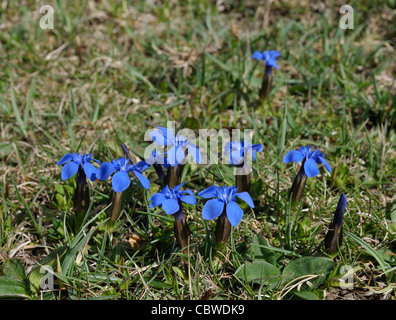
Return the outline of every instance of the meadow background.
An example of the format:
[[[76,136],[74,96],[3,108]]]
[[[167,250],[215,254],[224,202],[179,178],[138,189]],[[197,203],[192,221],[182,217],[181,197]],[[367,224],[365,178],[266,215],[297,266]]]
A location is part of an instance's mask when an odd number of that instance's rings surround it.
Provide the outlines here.
[[[339,26],[341,1],[228,1],[224,0],[154,1],[102,0],[46,1],[2,0],[0,9],[0,296],[27,299],[389,299],[395,299],[396,243],[396,137],[395,133],[396,119],[396,16],[395,1],[349,1],[354,10],[354,29],[342,30]],[[256,209],[246,208],[242,222],[234,229],[226,250],[218,253],[213,245],[214,222],[201,219],[203,202],[187,207],[187,219],[193,234],[188,262],[189,277],[184,273],[181,253],[174,239],[172,221],[161,210],[148,208],[148,197],[159,190],[153,168],[144,173],[151,181],[151,189],[145,193],[134,180],[126,198],[117,229],[109,234],[104,225],[111,186],[108,182],[92,182],[91,206],[82,229],[74,233],[68,222],[73,215],[71,200],[75,184],[73,180],[61,181],[58,160],[68,152],[91,152],[95,158],[106,162],[122,155],[119,142],[126,144],[136,157],[142,159],[146,145],[144,135],[148,129],[166,125],[166,121],[176,121],[178,129],[223,128],[254,129],[253,143],[262,143],[264,149],[254,164],[251,193]],[[287,210],[287,192],[299,167],[280,162],[287,151],[307,144],[320,148],[333,170],[329,174],[322,166],[320,175],[308,181],[302,204],[295,210]],[[182,178],[195,193],[210,185],[234,185],[231,167],[219,165],[187,165]],[[349,200],[344,219],[344,244],[336,254],[328,257],[321,244],[342,191]],[[255,50],[277,50],[281,52],[268,103],[263,108],[258,105],[258,96],[265,65],[250,58]],[[54,290],[40,290],[39,264],[51,266],[55,274]],[[40,7],[45,4],[54,7],[54,30],[40,29]],[[349,290],[341,288],[339,279],[344,275],[343,266],[351,266],[354,288]],[[299,282],[281,277],[288,269],[300,274]],[[309,263],[299,267],[296,261],[305,257]]]

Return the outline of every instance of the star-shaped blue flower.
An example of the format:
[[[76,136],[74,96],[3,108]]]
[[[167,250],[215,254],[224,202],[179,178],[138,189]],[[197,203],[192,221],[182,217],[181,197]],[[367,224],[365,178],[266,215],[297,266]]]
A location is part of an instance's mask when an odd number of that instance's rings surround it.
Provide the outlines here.
[[[70,178],[76,174],[80,169],[80,172],[84,174],[92,181],[96,180],[96,176],[98,171],[98,169],[91,164],[91,160],[93,160],[100,164],[100,161],[96,160],[97,159],[92,158],[92,154],[85,154],[83,155],[79,153],[68,153],[60,159],[57,163],[57,165],[61,165],[66,164],[62,169],[61,174],[61,179],[66,180]]]
[[[152,151],[149,158],[145,160],[148,165],[152,165],[155,164],[161,165],[166,169],[170,168],[167,160],[166,154],[161,152],[157,150],[152,150]]]
[[[252,145],[251,141],[243,141],[245,140],[240,141],[234,140],[236,141],[228,142],[225,146],[225,153],[226,157],[229,154],[230,163],[234,165],[241,164],[245,156],[249,154],[253,157],[254,161],[256,161],[256,151],[258,152],[262,152],[263,148],[261,144],[254,144]]]
[[[333,222],[335,226],[339,229],[340,229],[343,221],[344,213],[345,209],[347,205],[347,199],[344,193],[343,192],[340,196],[339,202],[338,202],[336,210],[334,216],[334,220]]]
[[[150,197],[149,201],[152,201],[149,205],[150,208],[156,207],[161,205],[164,210],[166,214],[171,215],[176,213],[180,210],[180,206],[181,202],[194,205],[196,204],[196,199],[192,191],[188,189],[181,191],[180,188],[186,183],[181,183],[183,184],[177,185],[174,189],[167,186],[158,193],[155,194]]]
[[[188,141],[188,138],[181,135],[175,136],[171,130],[161,127],[156,128],[158,129],[149,133],[153,140],[156,145],[161,146],[166,146],[170,147],[166,153],[168,162],[171,166],[175,166],[182,162],[186,156],[185,149],[187,149],[189,153],[197,164],[201,164],[201,155],[198,147],[194,144]]]
[[[226,187],[228,186],[218,187],[213,185],[206,189],[198,193],[198,197],[199,196],[206,199],[212,198],[216,198],[207,201],[204,206],[202,213],[203,219],[207,220],[211,220],[216,218],[220,216],[223,212],[225,207],[228,220],[230,221],[231,225],[236,226],[239,224],[242,219],[243,215],[243,211],[241,207],[236,203],[236,198],[240,198],[245,202],[252,208],[254,208],[253,202],[248,192],[237,193],[237,186]]]
[[[144,188],[149,189],[150,185],[149,180],[141,173],[149,167],[149,166],[146,162],[142,161],[137,164],[129,164],[129,160],[124,155],[122,158],[116,159],[111,162],[103,162],[98,170],[97,177],[100,180],[105,180],[110,177],[110,175],[117,171],[112,178],[112,187],[115,192],[121,192],[127,189],[130,185],[130,181],[129,172],[132,171],[140,182]]]
[[[310,146],[308,144],[306,147],[302,147],[297,150],[292,150],[287,153],[284,157],[282,161],[285,163],[295,162],[297,163],[304,159],[304,170],[305,174],[309,177],[314,177],[319,174],[319,170],[316,164],[323,164],[328,172],[331,172],[331,168],[328,162],[324,158],[324,154],[317,149],[315,151],[311,150]]]
[[[266,64],[266,66],[274,67],[277,69],[279,68],[276,61],[277,59],[281,54],[280,52],[273,50],[269,50],[267,51],[262,51],[264,52],[256,51],[254,52],[252,56],[254,59],[259,60],[264,60]]]

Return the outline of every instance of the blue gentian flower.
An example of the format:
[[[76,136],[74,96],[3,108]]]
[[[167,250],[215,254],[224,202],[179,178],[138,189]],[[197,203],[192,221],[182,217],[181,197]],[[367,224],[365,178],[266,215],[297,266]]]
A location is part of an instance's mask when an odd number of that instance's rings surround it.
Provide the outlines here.
[[[199,150],[196,145],[188,141],[188,138],[180,135],[175,136],[171,130],[162,127],[158,127],[158,130],[155,130],[149,133],[153,140],[156,145],[161,146],[167,146],[171,148],[166,152],[167,156],[167,161],[171,166],[175,166],[182,162],[186,156],[185,151],[186,148],[198,165],[201,161],[201,155]]]
[[[93,158],[91,153],[83,155],[79,153],[68,153],[60,159],[57,163],[57,165],[61,165],[65,164],[61,172],[61,179],[66,180],[74,176],[78,171],[83,176],[78,178],[85,181],[85,177],[87,177],[92,181],[96,180],[98,169],[91,164],[91,160],[93,160],[100,164],[100,161]]]
[[[157,164],[161,165],[166,169],[170,168],[169,167],[168,161],[165,153],[161,153],[160,151],[156,150],[152,150],[152,151],[149,158],[144,160],[146,161],[146,163],[150,165]]]
[[[347,199],[344,193],[343,192],[340,196],[339,202],[338,202],[336,210],[334,216],[334,221],[333,219],[334,224],[338,229],[341,227],[343,220],[344,215],[344,211],[347,205]]]
[[[204,206],[202,213],[202,217],[206,220],[211,220],[219,217],[223,212],[225,208],[226,214],[228,219],[233,226],[237,226],[242,219],[243,215],[243,210],[236,202],[237,197],[241,199],[245,202],[252,208],[254,208],[253,202],[248,192],[237,193],[237,188],[234,186],[228,187],[226,186],[222,187],[218,187],[214,185],[198,193],[198,197],[199,196],[206,199],[211,198],[216,198],[207,201]]]
[[[331,254],[338,250],[336,249],[341,246],[342,242],[343,234],[343,229],[342,222],[343,224],[344,211],[347,205],[347,199],[344,193],[342,193],[338,202],[337,207],[333,219],[330,224],[328,231],[325,237],[324,244],[325,242],[325,247]]]
[[[124,156],[111,162],[103,162],[98,170],[97,177],[100,180],[106,180],[112,174],[117,171],[113,176],[112,181],[112,187],[115,192],[121,192],[125,190],[129,187],[130,183],[129,172],[133,172],[144,188],[149,189],[150,185],[149,180],[141,173],[149,167],[149,166],[146,162],[142,161],[137,164],[129,164],[129,160]]]
[[[287,153],[284,157],[282,161],[285,163],[295,162],[297,163],[304,159],[304,170],[305,174],[309,177],[314,177],[319,174],[319,170],[316,164],[323,164],[328,172],[331,172],[331,168],[328,162],[324,159],[324,155],[318,149],[313,152],[308,144],[306,147],[302,147],[297,150],[292,150]]]
[[[255,59],[261,61],[259,60],[264,60],[267,66],[275,67],[277,69],[279,68],[276,62],[277,58],[282,54],[280,52],[273,50],[270,50],[261,52],[259,51],[255,51],[252,56]]]
[[[188,189],[181,191],[180,189],[185,183],[178,185],[174,188],[170,188],[168,185],[158,193],[155,194],[150,197],[149,201],[152,201],[149,205],[150,208],[156,207],[161,205],[164,210],[166,214],[171,215],[177,213],[181,208],[180,206],[181,202],[194,205],[196,204],[196,199],[192,191]]]
[[[264,52],[256,51],[254,52],[252,56],[255,59],[261,61],[259,60],[264,60],[266,64],[266,74],[270,74],[272,73],[272,69],[274,66],[277,70],[279,68],[276,61],[277,59],[281,54],[280,52],[273,50],[269,50],[267,51],[262,51]]]
[[[245,155],[250,154],[253,158],[255,162],[256,160],[256,151],[258,152],[262,152],[263,148],[261,144],[251,144],[251,141],[243,141],[245,140],[239,141],[236,140],[232,142],[228,142],[225,146],[225,155],[230,155],[230,163],[234,165],[242,163],[243,158],[244,159]]]

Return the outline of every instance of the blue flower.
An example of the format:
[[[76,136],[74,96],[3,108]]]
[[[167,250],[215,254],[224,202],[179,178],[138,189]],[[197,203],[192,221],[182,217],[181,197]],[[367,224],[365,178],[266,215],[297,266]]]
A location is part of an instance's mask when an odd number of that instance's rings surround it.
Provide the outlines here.
[[[334,215],[334,219],[333,221],[336,228],[340,229],[342,224],[344,215],[344,211],[347,205],[347,199],[344,193],[343,192],[340,196],[340,198]]]
[[[78,171],[87,177],[92,181],[96,180],[98,169],[91,164],[91,160],[93,160],[100,164],[100,161],[92,158],[92,154],[86,154],[82,155],[78,153],[68,153],[60,159],[57,163],[57,165],[61,165],[65,164],[61,172],[61,179],[66,180],[70,178],[75,175]],[[85,181],[84,177],[81,178]]]
[[[171,148],[166,152],[167,156],[167,161],[171,166],[175,166],[182,162],[186,156],[185,151],[186,148],[197,164],[201,164],[201,155],[199,150],[196,145],[188,141],[188,138],[181,135],[175,136],[171,130],[162,127],[158,127],[158,130],[155,130],[149,133],[156,145],[161,146],[167,146]]]
[[[129,172],[132,171],[140,182],[144,188],[149,189],[150,185],[149,180],[141,173],[149,167],[149,165],[143,161],[142,161],[137,164],[129,164],[129,160],[124,156],[111,162],[106,162],[102,163],[98,171],[97,176],[98,180],[105,180],[112,174],[117,171],[114,175],[112,179],[112,187],[115,192],[121,192],[125,190],[129,187],[130,183]]]
[[[305,174],[309,177],[314,177],[319,174],[319,170],[317,166],[323,163],[327,171],[331,173],[331,168],[328,162],[324,159],[324,155],[318,149],[313,152],[308,144],[305,148],[304,146],[297,150],[292,150],[287,153],[284,157],[282,161],[285,163],[295,162],[297,163],[303,160],[304,170]]]
[[[254,52],[252,56],[255,59],[260,61],[261,60],[265,60],[266,66],[269,67],[274,67],[277,69],[279,68],[276,62],[276,60],[281,54],[280,52],[273,50],[270,50],[266,51],[262,51],[264,52],[256,51]]]
[[[254,208],[253,202],[248,192],[237,193],[238,188],[234,186],[228,187],[226,186],[222,187],[218,187],[214,185],[198,193],[198,197],[199,196],[206,199],[211,198],[216,198],[207,201],[204,206],[202,213],[202,217],[206,220],[211,220],[219,217],[223,212],[225,208],[226,214],[228,219],[233,226],[238,225],[242,219],[243,215],[243,210],[236,202],[237,197],[241,199],[245,202],[252,208]]]
[[[196,199],[192,191],[188,189],[183,191],[180,190],[180,189],[184,183],[179,185],[172,189],[168,185],[158,193],[155,194],[150,197],[149,201],[153,201],[149,205],[150,208],[156,207],[161,205],[164,210],[166,214],[171,215],[177,213],[181,208],[180,206],[181,202],[194,205],[196,204]]]
[[[242,163],[242,161],[247,154],[251,154],[255,162],[256,160],[256,151],[258,152],[262,152],[263,148],[261,144],[251,144],[251,141],[245,141],[247,142],[243,141],[245,140],[239,141],[236,140],[232,142],[228,142],[225,146],[225,155],[230,155],[230,163],[234,165]]]
[[[168,163],[167,158],[165,155],[165,153],[161,153],[160,151],[156,150],[152,150],[152,151],[149,158],[145,160],[148,165],[158,164],[163,166],[166,169],[170,168]]]
[[[342,224],[344,215],[344,211],[347,204],[347,199],[343,192],[340,196],[334,216],[329,226],[328,231],[324,239],[325,247],[331,254],[337,251],[337,248],[341,246],[342,242],[343,234],[343,228]]]

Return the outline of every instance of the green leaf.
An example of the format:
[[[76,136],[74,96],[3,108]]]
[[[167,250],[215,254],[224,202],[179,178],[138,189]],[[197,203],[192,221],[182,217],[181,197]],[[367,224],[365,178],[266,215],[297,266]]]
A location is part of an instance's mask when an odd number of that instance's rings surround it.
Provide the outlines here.
[[[50,269],[55,269],[56,267],[58,256],[60,258],[65,254],[67,250],[67,246],[63,246],[58,248],[53,251],[45,258],[37,264],[34,268],[29,274],[30,289],[35,293],[37,294],[39,292],[40,288],[41,280],[46,273],[48,273],[49,272],[44,269],[42,269],[42,266],[46,266],[52,268]]]
[[[262,237],[259,235],[255,235],[253,238],[249,251],[249,255],[252,259],[253,260],[257,261],[258,260],[262,260],[267,262],[273,265],[276,265],[276,258],[275,251],[271,250],[269,245],[267,241]]]
[[[297,297],[302,299],[305,300],[318,300],[318,296],[314,293],[310,291],[304,290],[300,291],[297,291],[293,292]]]
[[[235,272],[234,276],[243,281],[274,286],[280,281],[280,270],[276,267],[264,261],[255,261],[253,262],[249,262],[242,265]]]
[[[315,287],[319,285],[324,281],[326,276],[334,269],[335,264],[331,259],[324,257],[303,257],[295,260],[288,264],[284,269],[282,274],[285,278],[287,283],[297,278],[310,275],[319,275],[319,277],[314,278],[311,282],[313,282]]]
[[[21,281],[16,279],[12,277],[0,277],[0,297],[4,298],[5,297],[11,297],[30,298],[31,293],[28,286],[27,282]]]
[[[16,259],[11,259],[6,262],[3,267],[3,271],[5,276],[8,277],[12,277],[18,280],[22,281],[26,281],[27,278],[25,273],[25,269],[23,266],[21,261]]]
[[[175,266],[172,266],[172,270],[184,280],[186,279],[184,274],[182,270],[179,268]]]
[[[386,275],[388,281],[389,281],[393,278],[394,274],[394,272],[389,271],[390,267],[389,265],[384,259],[381,253],[377,251],[364,241],[360,238],[352,233],[345,231],[345,234],[351,239],[355,242],[363,247],[367,253],[374,257],[380,266],[384,271]]]

